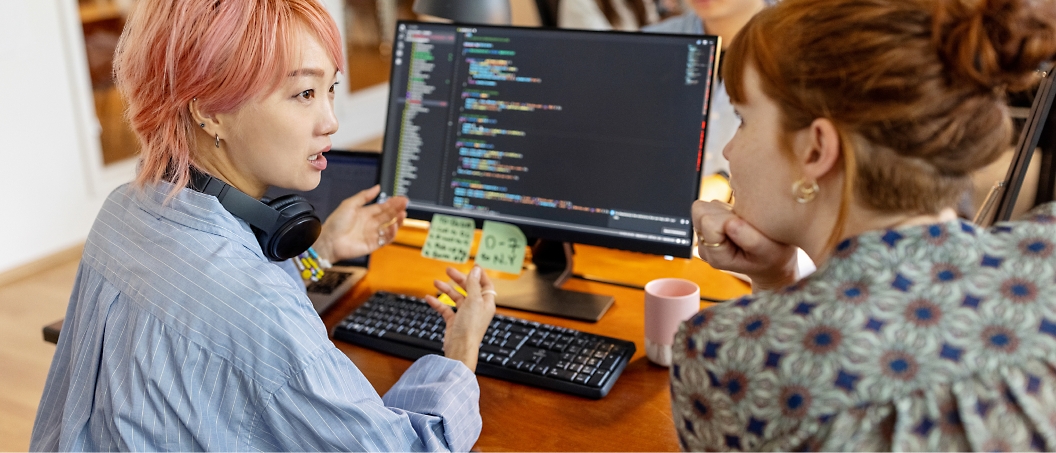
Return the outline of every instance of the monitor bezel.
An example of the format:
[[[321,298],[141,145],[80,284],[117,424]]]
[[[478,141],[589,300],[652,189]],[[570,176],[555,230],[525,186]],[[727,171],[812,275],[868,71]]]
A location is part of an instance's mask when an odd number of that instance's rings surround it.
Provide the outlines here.
[[[1043,136],[1048,133],[1050,138],[1054,132],[1046,128],[1052,126],[1051,111],[1056,93],[1054,69],[1051,65],[1042,74],[1029,114],[1022,129],[1010,164],[1004,179],[998,183],[999,193],[992,195],[996,200],[996,205],[993,209],[994,215],[989,217],[989,200],[984,203],[980,213],[976,216],[979,223],[989,225],[1010,220],[1013,213],[1034,152],[1040,147],[1050,152],[1055,145],[1051,140],[1042,143]],[[1052,175],[1040,175],[1039,184],[1044,180],[1051,180]]]

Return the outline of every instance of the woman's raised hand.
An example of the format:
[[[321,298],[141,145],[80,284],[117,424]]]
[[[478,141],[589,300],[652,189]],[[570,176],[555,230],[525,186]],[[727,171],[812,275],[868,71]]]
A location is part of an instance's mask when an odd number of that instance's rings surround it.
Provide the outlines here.
[[[381,187],[376,185],[344,200],[324,222],[320,236],[312,247],[321,257],[331,262],[335,262],[367,255],[392,240],[406,216],[407,197],[393,197],[385,202],[367,206],[366,203],[378,196]]]
[[[779,288],[795,282],[797,278],[797,254],[796,247],[773,241],[733,212],[731,205],[717,201],[698,201],[693,204],[692,215],[695,230],[698,236],[698,250],[701,258],[715,268],[745,274],[752,279],[753,291],[766,290]]]
[[[457,311],[432,296],[426,296],[427,303],[442,316],[446,324],[444,339],[444,352],[446,357],[463,362],[470,370],[475,371],[481,342],[495,313],[495,300],[496,294],[492,283],[480,267],[474,266],[467,276],[452,268],[447,268],[447,274],[453,282],[465,290],[465,296],[450,285],[439,280],[434,281],[435,287],[455,301]]]

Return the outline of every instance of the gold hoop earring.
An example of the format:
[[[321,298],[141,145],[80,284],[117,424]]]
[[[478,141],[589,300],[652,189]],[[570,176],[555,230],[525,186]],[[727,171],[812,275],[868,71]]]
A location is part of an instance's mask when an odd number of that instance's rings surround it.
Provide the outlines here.
[[[215,146],[216,148],[220,148],[220,140],[218,134],[216,134],[215,137]]]
[[[812,181],[808,182],[804,179],[800,179],[793,184],[792,189],[793,198],[799,203],[804,204],[811,202],[816,196],[820,189],[816,181]]]

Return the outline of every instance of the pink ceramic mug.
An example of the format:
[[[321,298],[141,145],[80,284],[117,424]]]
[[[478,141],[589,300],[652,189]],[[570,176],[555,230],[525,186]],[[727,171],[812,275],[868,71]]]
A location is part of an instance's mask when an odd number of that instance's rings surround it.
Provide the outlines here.
[[[645,308],[644,313],[646,354],[651,361],[662,366],[671,366],[671,344],[680,324],[700,310],[699,287],[693,281],[677,278],[663,278],[651,281],[645,285]]]

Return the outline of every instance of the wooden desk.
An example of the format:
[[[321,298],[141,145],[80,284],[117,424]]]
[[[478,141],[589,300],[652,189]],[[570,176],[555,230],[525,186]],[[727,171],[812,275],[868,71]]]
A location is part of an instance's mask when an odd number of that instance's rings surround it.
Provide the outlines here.
[[[568,289],[613,295],[616,301],[598,323],[590,323],[500,308],[499,313],[632,341],[636,344],[637,352],[608,395],[600,400],[593,400],[479,376],[481,392],[480,404],[484,427],[475,449],[483,451],[668,451],[679,450],[671,413],[668,382],[668,369],[651,364],[645,356],[643,319],[644,297],[640,289],[573,279],[564,286]],[[665,260],[661,257],[586,246],[577,246],[574,273],[641,286],[653,278],[676,276],[692,279],[698,283],[704,296],[715,299],[729,299],[750,292],[748,285],[697,260]],[[392,244],[376,251],[371,257],[370,272],[350,293],[321,315],[329,330],[375,291],[383,290],[421,296],[436,293],[431,281],[436,278],[446,278],[444,271],[448,263],[422,258],[416,245],[424,242],[425,231],[405,228],[397,235],[396,242],[410,246]],[[351,359],[381,394],[389,390],[410,365],[410,361],[335,340],[335,345]],[[61,325],[60,321],[44,328],[45,339],[55,341]],[[471,262],[455,267],[465,272],[471,268]]]
[[[475,448],[482,451],[669,451],[678,449],[669,398],[668,369],[651,364],[645,356],[643,316],[644,304],[641,290],[572,278],[564,288],[615,296],[615,303],[598,323],[590,323],[500,308],[499,313],[633,341],[638,350],[608,395],[600,400],[592,400],[480,376],[481,405],[484,428]],[[698,281],[704,295],[719,299],[732,298],[751,291],[746,284],[699,261],[676,259],[668,262],[661,257],[577,245],[575,273],[593,275],[640,285],[660,276],[681,276]],[[371,256],[370,272],[350,293],[321,316],[329,329],[375,291],[385,290],[414,295],[434,294],[432,279],[445,277],[447,263],[420,258],[420,249],[390,244]],[[335,340],[336,345],[351,358],[380,393],[387,391],[412,362]],[[397,242],[420,244],[425,234],[404,229],[397,237]],[[471,263],[454,267],[467,272]]]

